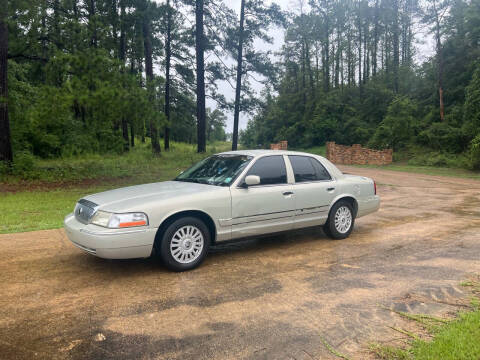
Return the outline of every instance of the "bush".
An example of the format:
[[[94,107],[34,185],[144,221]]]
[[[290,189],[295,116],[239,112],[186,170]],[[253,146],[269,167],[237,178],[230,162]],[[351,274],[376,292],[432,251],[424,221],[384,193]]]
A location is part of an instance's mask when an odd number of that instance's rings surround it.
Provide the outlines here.
[[[414,134],[415,115],[417,111],[417,104],[408,98],[403,96],[397,96],[389,106],[386,117],[380,124],[368,145],[375,148],[391,148],[397,150],[406,146]]]
[[[429,152],[417,153],[413,154],[408,161],[408,165],[423,166],[447,167],[454,168],[467,168],[469,162],[467,157],[463,155],[454,154],[441,152],[434,152],[430,151]]]
[[[472,169],[476,170],[480,170],[480,135],[479,133],[472,141],[470,146],[469,155],[469,167]]]
[[[466,149],[468,142],[461,128],[451,126],[446,123],[433,123],[429,128],[419,133],[417,139],[418,143],[434,149],[439,150],[458,153],[463,151]]]
[[[12,174],[20,177],[24,179],[35,179],[35,157],[31,153],[25,152],[21,152],[15,155],[13,164],[12,169]]]

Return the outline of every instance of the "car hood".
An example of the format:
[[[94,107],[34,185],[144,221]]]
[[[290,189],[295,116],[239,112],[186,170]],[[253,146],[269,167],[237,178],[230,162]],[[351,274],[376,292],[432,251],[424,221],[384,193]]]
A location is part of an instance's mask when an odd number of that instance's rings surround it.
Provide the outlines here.
[[[166,200],[178,197],[190,196],[204,192],[209,192],[217,190],[221,188],[213,185],[193,183],[189,182],[171,181],[160,182],[126,187],[107,191],[86,196],[84,199],[94,202],[103,210],[119,211],[128,210],[135,207],[135,205],[153,201],[157,202],[162,200]]]

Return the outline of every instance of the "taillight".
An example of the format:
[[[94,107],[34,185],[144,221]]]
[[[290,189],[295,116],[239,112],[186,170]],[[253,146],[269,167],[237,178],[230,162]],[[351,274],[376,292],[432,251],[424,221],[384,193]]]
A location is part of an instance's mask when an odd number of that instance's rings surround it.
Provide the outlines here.
[[[377,188],[376,183],[377,182],[373,181],[374,187],[374,195],[378,194],[377,193]]]

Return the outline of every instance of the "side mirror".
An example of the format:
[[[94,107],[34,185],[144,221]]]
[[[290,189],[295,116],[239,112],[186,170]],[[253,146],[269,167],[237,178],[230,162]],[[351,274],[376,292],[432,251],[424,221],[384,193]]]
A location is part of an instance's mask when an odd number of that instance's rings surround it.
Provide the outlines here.
[[[248,186],[252,186],[261,184],[260,183],[260,177],[256,175],[248,175],[245,179],[245,184]]]

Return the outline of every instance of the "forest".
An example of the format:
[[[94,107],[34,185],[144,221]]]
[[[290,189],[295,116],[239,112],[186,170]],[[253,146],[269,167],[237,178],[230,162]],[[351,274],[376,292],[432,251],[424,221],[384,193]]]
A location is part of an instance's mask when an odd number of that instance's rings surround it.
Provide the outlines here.
[[[288,140],[290,147],[303,149],[322,145],[327,141],[348,144],[358,143],[376,148],[393,147],[397,159],[408,159],[425,164],[480,169],[480,0],[297,0],[288,12],[273,2],[242,0],[235,11],[223,0],[4,0],[0,9],[0,162],[7,172],[11,164],[26,158],[66,158],[85,154],[126,153],[139,142],[149,142],[153,155],[169,150],[171,141],[196,144],[198,153],[206,152],[207,143],[227,139],[225,128],[228,114],[233,113],[232,149],[266,147],[279,140]],[[284,45],[275,54],[257,43],[273,43],[272,31],[285,30]],[[231,100],[219,91],[219,82],[228,83],[235,95]],[[251,117],[245,130],[239,130],[239,116]],[[206,107],[207,98],[216,103],[215,108]],[[260,84],[264,87],[260,95],[254,89]],[[433,52],[422,57],[425,48]]]
[[[375,148],[393,148],[397,160],[407,160],[418,165],[458,166],[476,169],[480,167],[480,1],[448,0],[390,0],[346,1],[311,1],[309,9],[300,8],[299,13],[287,24],[285,42],[282,49],[278,80],[272,88],[266,90],[260,108],[241,136],[242,143],[250,147],[286,138],[293,147],[307,148],[333,141],[343,144],[359,143]],[[422,39],[432,44],[433,52],[420,62]]]

